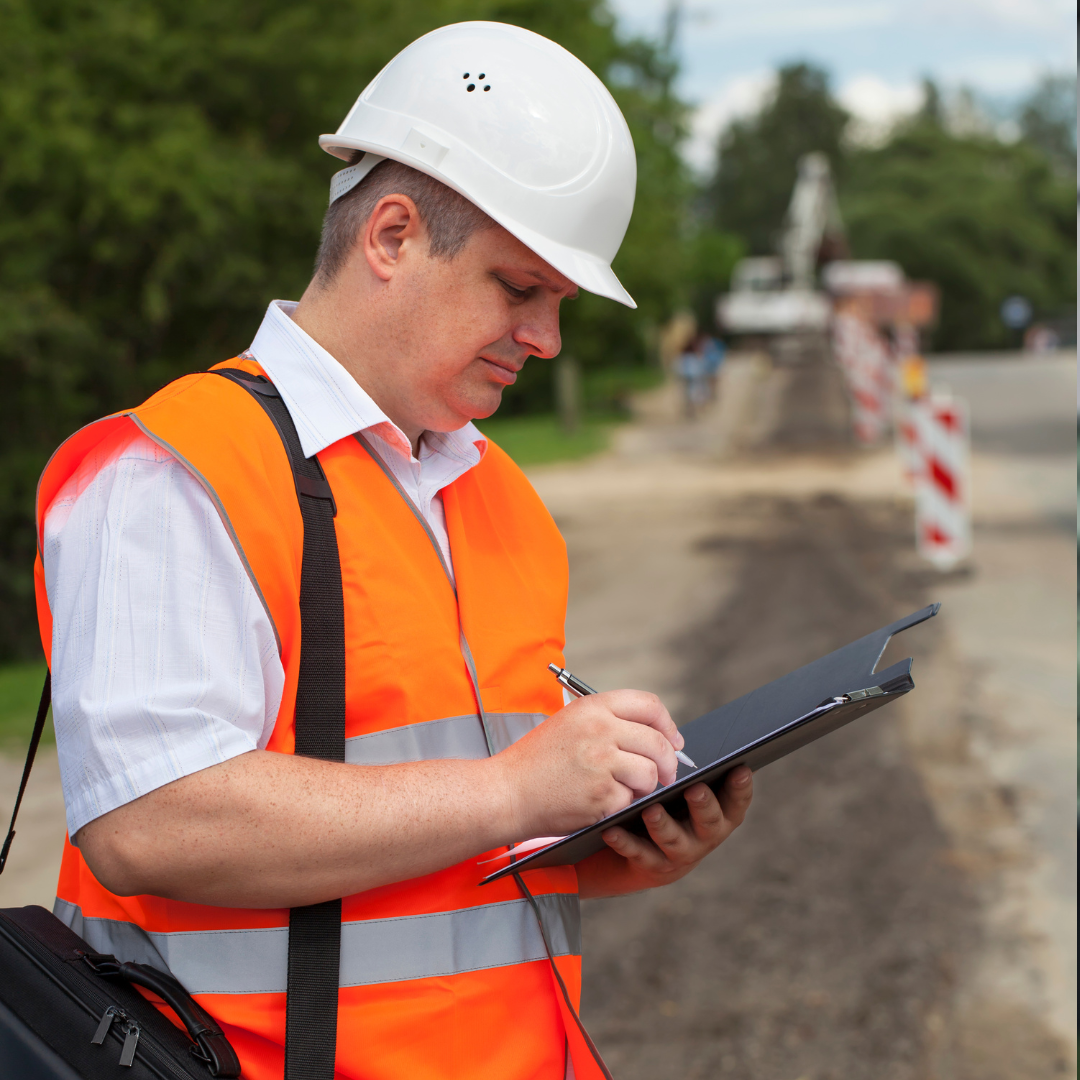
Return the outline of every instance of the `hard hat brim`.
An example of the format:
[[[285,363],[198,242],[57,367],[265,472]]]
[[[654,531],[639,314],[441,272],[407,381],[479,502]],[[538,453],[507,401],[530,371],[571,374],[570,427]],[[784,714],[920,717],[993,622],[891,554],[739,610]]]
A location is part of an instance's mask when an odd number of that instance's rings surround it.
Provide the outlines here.
[[[480,207],[494,220],[558,271],[584,290],[615,301],[636,310],[636,303],[621,283],[609,265],[596,255],[560,243],[544,236],[506,215]],[[468,193],[430,165],[401,151],[337,134],[324,134],[319,137],[319,144],[326,152],[347,161],[353,150],[360,150],[398,161],[430,176],[472,201]]]
[[[533,231],[517,222],[496,219],[495,220],[535,253],[581,288],[587,291],[616,301],[632,309],[636,309],[636,303],[621,283],[609,265],[597,256],[560,244]]]

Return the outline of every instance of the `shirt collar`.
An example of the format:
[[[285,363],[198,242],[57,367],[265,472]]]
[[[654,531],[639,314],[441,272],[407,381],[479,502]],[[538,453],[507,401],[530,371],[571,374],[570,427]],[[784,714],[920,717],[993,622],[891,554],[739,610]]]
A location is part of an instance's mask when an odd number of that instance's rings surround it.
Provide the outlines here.
[[[297,302],[276,300],[271,302],[249,350],[279,391],[294,421],[304,455],[310,457],[343,438],[362,431],[372,431],[402,454],[412,458],[409,440],[338,361],[290,318]],[[425,432],[424,442],[434,452],[446,454],[471,467],[483,457],[488,443],[485,437],[471,422],[454,432]]]

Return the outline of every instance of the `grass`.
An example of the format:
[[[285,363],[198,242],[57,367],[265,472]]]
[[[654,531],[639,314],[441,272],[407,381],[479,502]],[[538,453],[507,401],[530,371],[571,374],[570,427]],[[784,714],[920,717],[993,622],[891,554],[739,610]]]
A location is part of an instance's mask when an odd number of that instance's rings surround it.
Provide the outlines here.
[[[479,429],[510,455],[516,463],[522,466],[583,458],[607,448],[614,421],[585,418],[572,436],[564,432],[557,417],[549,415],[527,416],[484,420],[477,423]]]
[[[24,752],[32,732],[46,669],[43,661],[0,665],[0,751],[13,755]],[[42,744],[55,742],[51,716],[43,731]]]

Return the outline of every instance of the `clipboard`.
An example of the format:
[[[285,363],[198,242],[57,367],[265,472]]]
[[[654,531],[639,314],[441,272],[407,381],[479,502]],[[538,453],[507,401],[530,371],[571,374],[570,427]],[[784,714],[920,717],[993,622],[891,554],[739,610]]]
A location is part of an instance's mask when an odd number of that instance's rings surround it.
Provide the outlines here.
[[[682,727],[686,752],[694,761],[709,763],[694,769],[680,764],[675,782],[631,803],[628,807],[588,827],[512,861],[481,880],[483,885],[522,870],[574,864],[606,847],[600,833],[617,824],[639,835],[648,835],[640,816],[647,807],[660,803],[675,818],[684,819],[690,814],[682,792],[701,781],[717,791],[732,768],[745,764],[755,771],[906,694],[915,687],[911,676],[912,658],[905,659],[880,672],[874,671],[891,637],[936,615],[941,605],[934,603],[712,711]]]

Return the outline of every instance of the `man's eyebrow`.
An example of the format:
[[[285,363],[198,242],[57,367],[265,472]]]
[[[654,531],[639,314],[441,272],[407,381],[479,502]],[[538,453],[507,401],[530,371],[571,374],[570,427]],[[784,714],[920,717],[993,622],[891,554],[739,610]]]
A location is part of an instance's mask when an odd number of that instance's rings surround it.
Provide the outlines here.
[[[523,269],[515,271],[525,276],[532,277],[540,283],[555,291],[561,291],[563,287],[555,280],[542,271],[534,269]],[[574,298],[577,293],[577,286],[572,283],[574,293],[568,294],[569,298]]]

